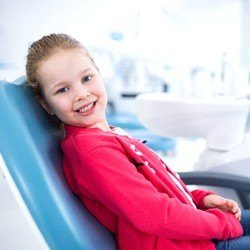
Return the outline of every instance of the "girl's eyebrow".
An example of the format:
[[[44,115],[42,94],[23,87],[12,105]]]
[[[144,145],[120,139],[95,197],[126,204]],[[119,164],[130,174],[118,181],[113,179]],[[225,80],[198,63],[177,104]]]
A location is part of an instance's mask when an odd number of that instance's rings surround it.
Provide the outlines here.
[[[67,83],[65,82],[60,82],[58,83],[51,88],[49,92],[50,92],[54,91],[52,90],[60,86],[61,85],[63,85]]]
[[[63,85],[67,83],[68,82],[62,81],[64,82],[60,82],[56,84],[51,88],[49,92],[52,92],[53,90],[54,89],[61,85]],[[84,71],[80,72],[79,76],[80,75],[85,74],[87,72],[93,70],[90,68],[85,69]]]
[[[86,73],[87,72],[93,70],[90,68],[88,68],[86,69],[82,71],[81,71],[79,75],[82,75]]]

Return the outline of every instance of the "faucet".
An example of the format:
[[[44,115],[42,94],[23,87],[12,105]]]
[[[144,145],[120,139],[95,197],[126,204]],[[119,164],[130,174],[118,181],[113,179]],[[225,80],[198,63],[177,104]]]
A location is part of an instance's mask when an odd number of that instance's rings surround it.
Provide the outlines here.
[[[234,96],[236,90],[234,73],[232,68],[227,58],[227,53],[224,52],[222,55],[221,64],[220,74],[219,81],[219,88],[218,95],[225,96]]]

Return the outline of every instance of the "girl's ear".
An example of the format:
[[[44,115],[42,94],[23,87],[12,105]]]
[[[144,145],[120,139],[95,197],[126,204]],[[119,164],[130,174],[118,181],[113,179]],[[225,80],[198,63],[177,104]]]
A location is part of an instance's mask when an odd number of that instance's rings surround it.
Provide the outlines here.
[[[40,96],[37,95],[36,98],[37,100],[40,104],[45,110],[49,115],[54,115],[54,113],[50,108],[48,104],[45,99],[40,97]]]

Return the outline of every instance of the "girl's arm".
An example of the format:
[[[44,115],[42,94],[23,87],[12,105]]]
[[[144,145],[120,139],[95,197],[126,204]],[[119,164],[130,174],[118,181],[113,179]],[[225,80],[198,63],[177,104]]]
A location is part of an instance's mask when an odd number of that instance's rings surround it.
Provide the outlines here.
[[[231,213],[221,211],[217,209],[210,209],[206,211],[195,209],[192,206],[181,203],[177,198],[170,198],[167,194],[158,192],[156,188],[139,173],[124,153],[120,151],[116,144],[112,146],[112,142],[108,147],[98,147],[87,153],[81,150],[81,146],[82,140],[75,138],[73,145],[75,148],[74,157],[68,159],[74,167],[80,168],[80,172],[77,175],[76,180],[78,184],[79,193],[87,191],[91,196],[112,211],[116,215],[133,224],[137,229],[147,233],[173,239],[191,240],[208,239],[225,239],[238,237],[242,234],[242,230],[241,226]]]
[[[238,205],[234,200],[228,199],[220,196],[211,191],[207,191],[198,189],[191,192],[191,193],[196,204],[199,209],[205,210],[211,208],[215,208],[220,209],[220,210],[225,212],[226,211],[230,212],[239,220],[241,220],[241,210]]]

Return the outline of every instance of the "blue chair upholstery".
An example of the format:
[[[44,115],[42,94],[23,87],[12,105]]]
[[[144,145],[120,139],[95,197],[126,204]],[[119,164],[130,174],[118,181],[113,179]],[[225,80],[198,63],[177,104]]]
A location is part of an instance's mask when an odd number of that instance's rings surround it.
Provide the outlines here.
[[[61,167],[61,154],[60,143],[63,133],[52,125],[48,116],[44,110],[40,107],[31,91],[24,87],[26,81],[24,77],[12,83],[4,81],[0,81],[0,151],[10,174],[34,220],[47,243],[50,249],[116,249],[116,244],[113,235],[96,221],[97,220],[88,213],[75,195],[70,190],[65,180]]]

